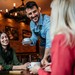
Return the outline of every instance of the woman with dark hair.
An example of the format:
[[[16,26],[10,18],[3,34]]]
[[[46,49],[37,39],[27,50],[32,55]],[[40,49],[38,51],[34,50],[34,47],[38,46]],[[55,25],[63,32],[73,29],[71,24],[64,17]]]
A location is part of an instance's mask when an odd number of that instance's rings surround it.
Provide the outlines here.
[[[16,56],[16,54],[13,48],[10,47],[9,39],[6,33],[4,32],[0,32],[0,60],[1,70],[3,66],[3,70],[7,70],[16,69],[25,69],[26,65],[27,64],[22,65],[18,60]]]

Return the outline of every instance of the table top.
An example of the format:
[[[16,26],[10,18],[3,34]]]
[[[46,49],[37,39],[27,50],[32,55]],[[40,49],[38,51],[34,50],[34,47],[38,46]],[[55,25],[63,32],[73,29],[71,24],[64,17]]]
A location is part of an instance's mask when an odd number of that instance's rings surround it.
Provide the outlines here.
[[[20,73],[23,75],[39,75],[37,74],[30,74],[29,70],[24,70]]]
[[[22,70],[12,70],[10,71],[0,71],[0,75],[21,75]]]
[[[0,71],[0,75],[32,75],[34,74],[30,74],[29,70],[12,70],[10,71]]]

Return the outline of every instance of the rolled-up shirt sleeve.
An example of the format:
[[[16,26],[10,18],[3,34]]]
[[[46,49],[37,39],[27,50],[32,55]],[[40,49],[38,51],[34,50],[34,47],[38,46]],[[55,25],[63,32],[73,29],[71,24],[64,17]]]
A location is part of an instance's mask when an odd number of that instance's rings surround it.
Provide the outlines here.
[[[48,29],[46,33],[46,47],[44,48],[50,48],[51,47],[51,43],[50,34],[50,30]]]
[[[50,32],[50,18],[47,18],[44,23],[46,26],[45,30],[46,32],[46,44],[45,48],[50,48],[51,47],[51,43]]]

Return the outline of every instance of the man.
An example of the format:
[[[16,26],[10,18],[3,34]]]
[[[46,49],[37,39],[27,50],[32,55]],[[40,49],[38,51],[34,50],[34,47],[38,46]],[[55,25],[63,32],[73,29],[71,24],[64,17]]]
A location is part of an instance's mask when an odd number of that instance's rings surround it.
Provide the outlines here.
[[[46,59],[49,54],[50,56],[50,51],[49,53],[51,44],[50,39],[50,17],[48,15],[42,14],[40,13],[40,9],[37,4],[33,1],[30,1],[26,3],[26,9],[25,9],[27,17],[31,20],[30,24],[30,28],[32,33],[32,37],[31,35],[29,44],[32,45],[36,45],[37,40],[40,39],[40,55],[42,55],[43,61],[42,59],[42,63],[46,62],[45,59]],[[24,38],[22,42],[24,45],[25,43]],[[45,49],[45,54],[44,52]]]

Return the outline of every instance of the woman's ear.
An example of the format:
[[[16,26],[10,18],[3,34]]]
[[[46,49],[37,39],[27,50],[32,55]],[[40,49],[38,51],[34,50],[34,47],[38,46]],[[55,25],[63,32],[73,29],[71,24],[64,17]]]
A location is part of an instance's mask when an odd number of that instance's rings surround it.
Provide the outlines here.
[[[38,8],[40,13],[41,10],[41,7]]]

